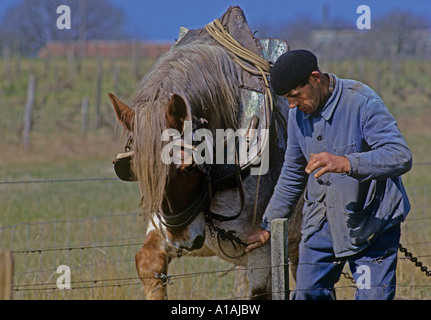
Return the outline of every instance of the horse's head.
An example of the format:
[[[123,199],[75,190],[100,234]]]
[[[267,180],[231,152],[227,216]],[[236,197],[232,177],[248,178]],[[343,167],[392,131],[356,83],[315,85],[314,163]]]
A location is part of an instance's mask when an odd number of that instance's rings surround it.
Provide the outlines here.
[[[203,213],[209,204],[207,179],[208,173],[202,165],[190,160],[190,143],[185,137],[190,132],[207,125],[210,132],[215,136],[216,129],[231,128],[236,131],[238,119],[237,109],[240,99],[240,81],[237,67],[232,58],[223,48],[203,42],[195,42],[174,47],[160,58],[138,85],[133,99],[131,108],[111,97],[117,117],[123,124],[127,131],[133,131],[133,173],[139,183],[142,198],[141,202],[146,215],[160,215],[168,230],[168,240],[176,246],[192,250],[202,246],[205,234],[205,217]],[[170,142],[165,139],[165,132],[173,130],[179,133],[175,139],[176,143],[180,142],[181,148],[174,148],[170,152],[173,157],[182,160],[169,163],[163,160],[165,148]],[[208,120],[204,125],[202,119]]]
[[[168,241],[176,246],[190,250],[198,249],[202,247],[205,239],[205,220],[204,215],[200,214],[205,207],[209,205],[206,181],[206,174],[199,165],[193,162],[191,155],[191,149],[186,146],[185,147],[181,137],[180,147],[173,151],[178,153],[171,156],[181,160],[170,164],[169,169],[168,180],[165,185],[165,193],[159,210],[156,214],[160,216],[162,221],[166,228]],[[189,116],[188,108],[183,98],[174,93],[171,97],[166,109],[165,121],[168,129],[174,129],[181,133],[184,128],[184,123]],[[113,95],[109,94],[112,103],[118,120],[123,126],[127,133],[128,139],[128,144],[125,149],[132,148],[132,144],[134,132],[135,111]]]

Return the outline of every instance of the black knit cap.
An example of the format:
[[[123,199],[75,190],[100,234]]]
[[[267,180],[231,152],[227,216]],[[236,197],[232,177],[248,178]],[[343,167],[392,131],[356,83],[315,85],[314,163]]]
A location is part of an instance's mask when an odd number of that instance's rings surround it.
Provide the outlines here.
[[[293,50],[285,53],[279,57],[273,66],[270,74],[271,84],[276,95],[284,95],[288,93],[293,89],[306,84],[312,72],[318,70],[318,64],[316,56],[311,52],[307,50]]]

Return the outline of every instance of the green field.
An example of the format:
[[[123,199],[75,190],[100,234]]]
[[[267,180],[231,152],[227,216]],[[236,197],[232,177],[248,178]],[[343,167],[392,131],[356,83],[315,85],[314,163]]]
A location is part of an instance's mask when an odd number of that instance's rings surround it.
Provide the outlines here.
[[[122,127],[115,124],[115,117],[106,93],[112,92],[125,101],[129,99],[139,78],[149,70],[154,60],[140,61],[138,66],[132,59],[75,59],[72,64],[66,59],[50,59],[13,58],[8,62],[0,59],[0,192],[1,218],[0,249],[8,248],[15,251],[15,299],[141,299],[141,289],[135,273],[133,257],[143,240],[143,225],[139,207],[139,191],[136,183],[128,183],[116,180],[111,161],[123,148]],[[431,204],[431,160],[431,61],[353,61],[329,62],[321,61],[321,71],[336,73],[339,77],[361,80],[377,90],[395,117],[414,155],[414,167],[403,177],[412,202],[412,210],[407,221],[403,226],[402,242],[427,265],[431,267],[431,216],[428,209]],[[173,263],[170,273],[175,275],[169,288],[172,299],[220,299],[237,297],[235,279],[239,275],[231,270],[231,266],[216,259],[182,259]],[[398,274],[399,286],[396,297],[411,299],[431,299],[431,282],[409,261],[400,258]],[[29,74],[36,75],[36,94],[29,150],[23,147],[22,140],[24,110]],[[71,264],[73,280],[78,289],[69,291],[52,290],[56,267],[61,264]],[[89,127],[87,135],[83,137],[81,101],[85,96],[89,101]],[[353,291],[348,280],[341,280],[339,299],[352,299]],[[100,113],[95,110],[99,99]],[[101,124],[98,115],[103,119]]]

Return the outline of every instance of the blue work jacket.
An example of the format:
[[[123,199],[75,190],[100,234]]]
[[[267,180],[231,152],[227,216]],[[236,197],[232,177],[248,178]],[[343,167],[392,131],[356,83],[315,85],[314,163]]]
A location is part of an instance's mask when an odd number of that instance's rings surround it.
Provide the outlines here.
[[[331,230],[334,254],[338,257],[345,257],[359,252],[366,247],[384,230],[404,220],[410,209],[410,204],[400,176],[412,167],[412,155],[394,119],[379,96],[365,84],[352,80],[340,79],[333,75],[336,81],[333,93],[324,106],[313,114],[307,114],[295,108],[290,110],[288,124],[288,141],[284,164],[272,197],[263,216],[262,228],[269,230],[272,219],[289,217],[305,187],[302,230],[303,242],[315,233],[322,219],[326,218]],[[347,174],[326,173],[319,178],[313,176],[319,169],[309,175],[304,171],[312,153],[319,153],[324,151],[340,156],[345,156],[350,161],[351,171]]]

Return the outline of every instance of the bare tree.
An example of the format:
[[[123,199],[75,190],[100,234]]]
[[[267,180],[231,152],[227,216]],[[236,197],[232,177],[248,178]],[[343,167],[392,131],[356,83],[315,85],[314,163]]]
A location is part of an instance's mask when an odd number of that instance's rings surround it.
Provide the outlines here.
[[[18,40],[22,43],[21,49],[26,53],[35,54],[47,41],[64,40],[116,39],[125,38],[123,30],[124,24],[124,12],[120,9],[114,7],[106,0],[21,0],[16,6],[9,8],[0,24],[0,38],[3,42],[10,42]],[[56,9],[61,5],[65,5],[69,6],[71,13],[71,29],[58,29],[56,23],[59,16]]]

